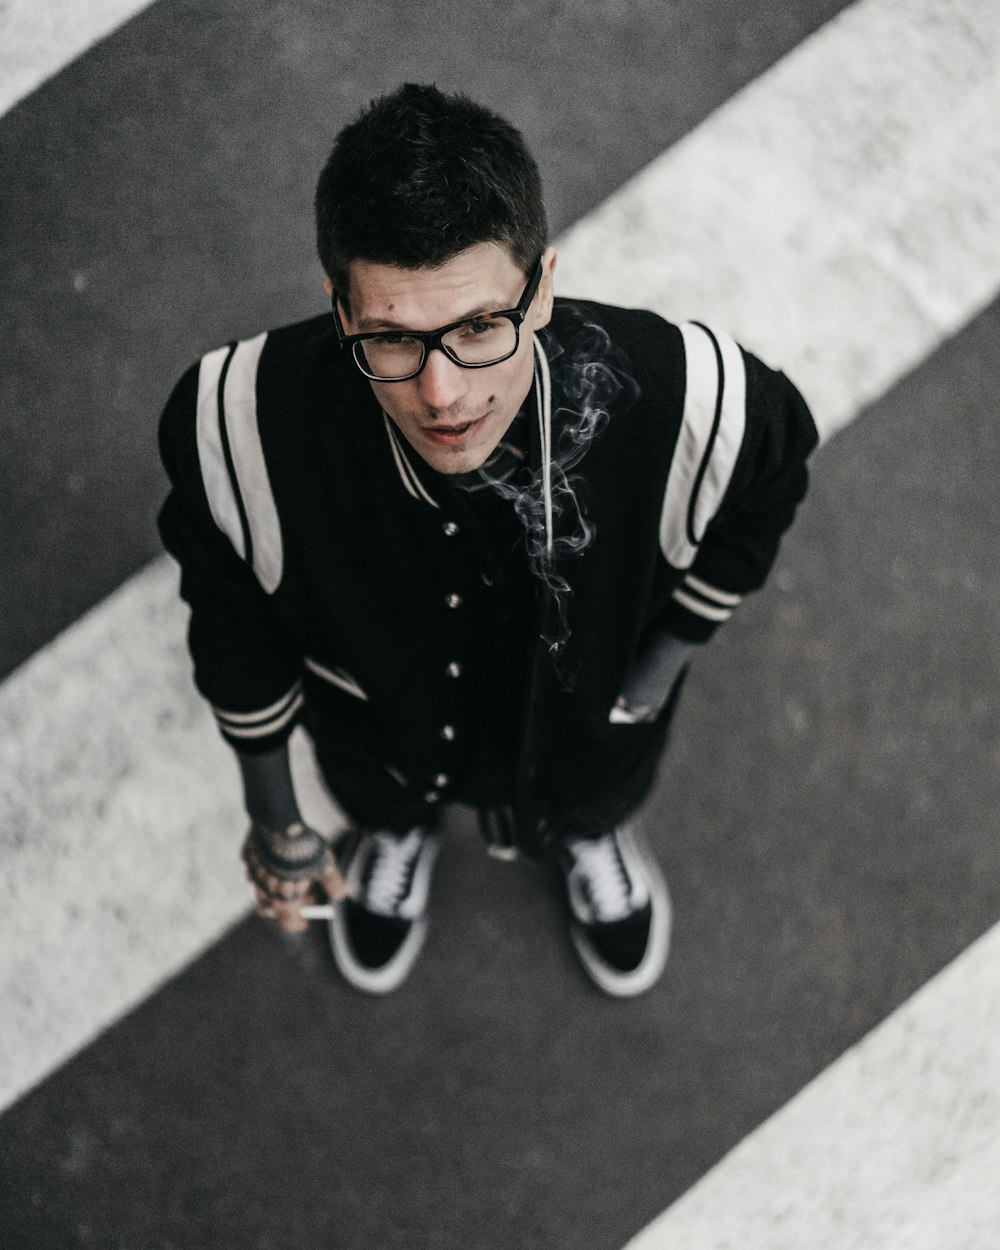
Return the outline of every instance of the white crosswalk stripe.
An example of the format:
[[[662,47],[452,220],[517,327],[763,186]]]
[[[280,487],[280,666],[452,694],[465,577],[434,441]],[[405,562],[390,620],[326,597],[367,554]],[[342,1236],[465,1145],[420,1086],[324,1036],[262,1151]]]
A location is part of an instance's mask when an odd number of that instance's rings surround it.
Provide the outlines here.
[[[785,370],[807,397],[826,436],[844,424],[992,300],[1000,286],[1000,9],[992,0],[866,0],[845,11],[736,96],[568,233],[559,264],[560,289],[628,306],[650,307],[674,320],[695,319],[725,328],[746,346]]]
[[[630,1242],[626,1250],[803,1250],[941,1250],[982,1250],[997,1243],[1000,1225],[1000,925],[989,932],[744,1141],[661,1216]]]
[[[4,1107],[213,942],[248,909],[248,888],[235,852],[244,824],[235,761],[214,727],[210,711],[193,691],[184,640],[185,618],[173,565],[164,558],[151,564],[0,685],[0,837],[5,872],[0,878],[0,996],[6,1004],[0,1018],[0,1107]],[[304,814],[320,829],[332,829],[337,815],[316,785],[304,737],[296,738],[294,764]]]
[[[4,0],[0,5],[0,114],[7,111],[67,64],[143,9],[148,7],[150,0],[78,0],[70,5],[56,0]]]

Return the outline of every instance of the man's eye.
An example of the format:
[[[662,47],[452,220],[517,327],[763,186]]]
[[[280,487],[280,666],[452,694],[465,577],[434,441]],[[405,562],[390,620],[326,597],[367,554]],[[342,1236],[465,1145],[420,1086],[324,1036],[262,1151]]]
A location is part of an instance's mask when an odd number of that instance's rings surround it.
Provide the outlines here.
[[[491,332],[495,332],[498,327],[498,321],[483,318],[468,322],[463,328],[463,332],[474,337],[482,336]]]

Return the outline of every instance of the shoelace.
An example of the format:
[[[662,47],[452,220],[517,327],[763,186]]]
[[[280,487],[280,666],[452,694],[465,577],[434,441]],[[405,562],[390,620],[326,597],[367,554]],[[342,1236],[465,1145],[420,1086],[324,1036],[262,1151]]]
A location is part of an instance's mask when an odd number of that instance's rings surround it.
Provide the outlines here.
[[[368,870],[364,893],[364,904],[370,910],[382,915],[394,915],[408,892],[415,863],[423,842],[421,831],[412,830],[404,839],[383,833],[371,834],[373,846],[368,864]]]
[[[613,832],[594,840],[580,840],[568,843],[575,860],[574,872],[578,874],[595,914],[594,919],[600,922],[611,922],[623,919],[631,913],[631,886]]]

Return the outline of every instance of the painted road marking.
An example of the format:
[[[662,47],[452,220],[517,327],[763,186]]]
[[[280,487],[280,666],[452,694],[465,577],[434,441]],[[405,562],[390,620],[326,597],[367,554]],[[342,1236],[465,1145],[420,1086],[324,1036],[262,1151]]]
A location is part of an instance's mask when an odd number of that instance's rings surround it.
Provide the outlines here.
[[[96,43],[144,8],[149,7],[150,0],[75,0],[68,4],[63,0],[0,0],[0,114],[4,113]]]
[[[981,1250],[998,1244],[1000,1228],[1000,928],[996,926],[742,1142],[671,1207],[628,1244],[627,1250],[870,1250]]]
[[[0,687],[0,948],[0,1055],[0,1107],[5,1106],[206,948],[248,911],[248,889],[236,852],[246,820],[240,803],[236,761],[217,733],[207,708],[193,691],[185,646],[186,610],[177,595],[177,570],[164,558],[150,565],[28,661]],[[337,828],[338,815],[315,785],[303,736],[296,739],[295,774],[304,815],[323,831]]]
[[[997,102],[996,21],[989,3],[901,0],[867,0],[787,57],[561,241],[564,289],[709,316],[734,329],[767,358],[787,364],[832,431],[976,312],[1000,284],[996,127],[976,124]],[[236,768],[190,685],[174,571],[161,560],[133,579],[0,686],[0,833],[6,876],[0,887],[0,1001],[4,1001],[0,1106],[27,1089],[219,936],[247,905],[234,849],[241,827]],[[892,29],[895,54],[862,71],[848,64],[852,37],[884,40]],[[916,36],[916,16],[934,10],[933,38]],[[664,202],[664,168],[683,175]],[[616,292],[614,268],[631,275]],[[876,99],[864,76],[883,82]],[[827,45],[837,69],[825,69]]]
[[[568,232],[557,272],[561,289],[620,304],[653,308],[672,320],[697,319],[716,323],[792,377],[810,401],[825,436],[838,429],[992,301],[1000,287],[1000,9],[995,0],[867,0],[844,11],[729,101]]]

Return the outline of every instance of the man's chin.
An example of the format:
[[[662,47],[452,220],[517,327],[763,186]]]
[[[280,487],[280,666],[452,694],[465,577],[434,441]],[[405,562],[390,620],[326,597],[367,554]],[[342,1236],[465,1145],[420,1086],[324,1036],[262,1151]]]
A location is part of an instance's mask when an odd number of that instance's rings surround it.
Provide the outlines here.
[[[443,475],[458,475],[471,472],[483,466],[490,455],[490,451],[483,452],[461,451],[443,451],[438,448],[417,449],[426,463],[437,472]]]
[[[453,433],[421,428],[414,439],[409,440],[416,451],[437,472],[449,475],[467,473],[479,468],[485,463],[497,446],[499,439],[483,438],[485,418],[470,425],[467,431]]]

